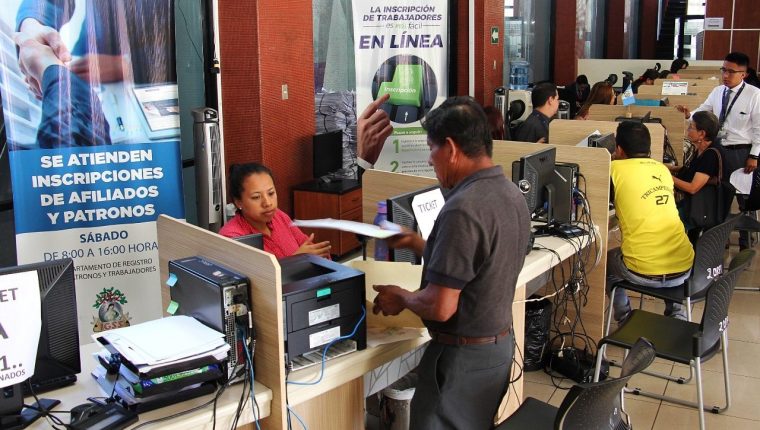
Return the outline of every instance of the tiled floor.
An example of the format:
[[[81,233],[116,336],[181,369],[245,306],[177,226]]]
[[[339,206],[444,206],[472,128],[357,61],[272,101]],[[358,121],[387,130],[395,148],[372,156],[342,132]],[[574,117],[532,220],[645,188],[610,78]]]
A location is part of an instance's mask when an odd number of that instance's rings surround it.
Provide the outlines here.
[[[730,307],[729,320],[729,364],[732,399],[732,406],[722,414],[705,413],[706,427],[712,429],[760,429],[760,330],[760,291],[735,291]],[[698,428],[698,415],[696,410],[646,397],[626,393],[625,408],[630,416],[635,429],[662,429],[669,430]],[[525,373],[525,394],[559,406],[567,391],[554,386],[550,377],[542,371]],[[693,382],[683,385],[646,375],[636,375],[630,385],[644,389],[690,400],[696,400],[696,389]],[[705,404],[722,404],[723,382],[720,354],[703,365]],[[756,257],[750,268],[743,273],[738,282],[737,287],[760,287],[760,257]],[[650,369],[675,375],[688,376],[688,368],[657,359]],[[651,300],[645,300],[644,309],[661,312],[664,305]],[[606,356],[622,358],[622,351],[609,348]],[[694,319],[701,318],[701,306],[695,305]],[[562,382],[561,386],[568,387],[568,382]],[[736,252],[732,245],[731,251]]]

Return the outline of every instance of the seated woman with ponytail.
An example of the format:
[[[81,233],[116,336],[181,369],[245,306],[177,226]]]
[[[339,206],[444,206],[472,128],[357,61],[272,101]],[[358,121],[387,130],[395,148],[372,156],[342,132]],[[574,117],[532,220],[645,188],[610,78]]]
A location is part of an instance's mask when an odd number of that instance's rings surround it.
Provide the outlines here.
[[[303,253],[313,254],[326,258],[330,258],[330,245],[328,241],[313,243],[314,235],[307,236],[298,227],[293,225],[290,217],[278,208],[277,194],[270,169],[258,163],[247,163],[245,164],[233,164],[230,168],[230,191],[237,211],[236,215],[225,224],[218,233],[224,236],[232,238],[257,233],[262,233],[264,241],[264,250],[280,258]]]

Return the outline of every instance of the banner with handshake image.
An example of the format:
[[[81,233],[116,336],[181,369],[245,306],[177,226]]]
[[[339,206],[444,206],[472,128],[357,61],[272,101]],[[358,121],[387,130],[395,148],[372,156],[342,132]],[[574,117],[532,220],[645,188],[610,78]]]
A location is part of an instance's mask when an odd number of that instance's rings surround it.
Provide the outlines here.
[[[0,154],[10,159],[18,264],[69,258],[75,261],[80,339],[89,339],[89,334],[158,318],[162,315],[155,222],[160,213],[184,219],[179,133],[179,110],[174,48],[174,0],[4,0],[0,15],[0,87],[7,142],[6,151]]]

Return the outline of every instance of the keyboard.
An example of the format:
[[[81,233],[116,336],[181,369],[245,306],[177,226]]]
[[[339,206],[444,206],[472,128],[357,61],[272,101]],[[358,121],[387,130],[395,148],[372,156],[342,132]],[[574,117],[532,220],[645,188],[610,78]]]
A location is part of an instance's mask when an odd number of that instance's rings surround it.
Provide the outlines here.
[[[321,364],[323,351],[324,347],[320,347],[293,358],[290,362],[286,363],[286,366],[292,371],[300,370],[312,366]],[[326,361],[346,355],[357,350],[357,345],[355,341],[351,339],[346,339],[337,342],[330,346],[325,356]]]

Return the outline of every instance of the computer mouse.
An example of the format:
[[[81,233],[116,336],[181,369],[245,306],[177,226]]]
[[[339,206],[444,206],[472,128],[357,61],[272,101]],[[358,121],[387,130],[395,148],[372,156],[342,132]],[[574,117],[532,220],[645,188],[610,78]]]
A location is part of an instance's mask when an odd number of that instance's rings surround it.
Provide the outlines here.
[[[90,402],[82,404],[76,406],[71,409],[71,423],[79,422],[88,418],[101,412],[102,406],[95,403]]]

